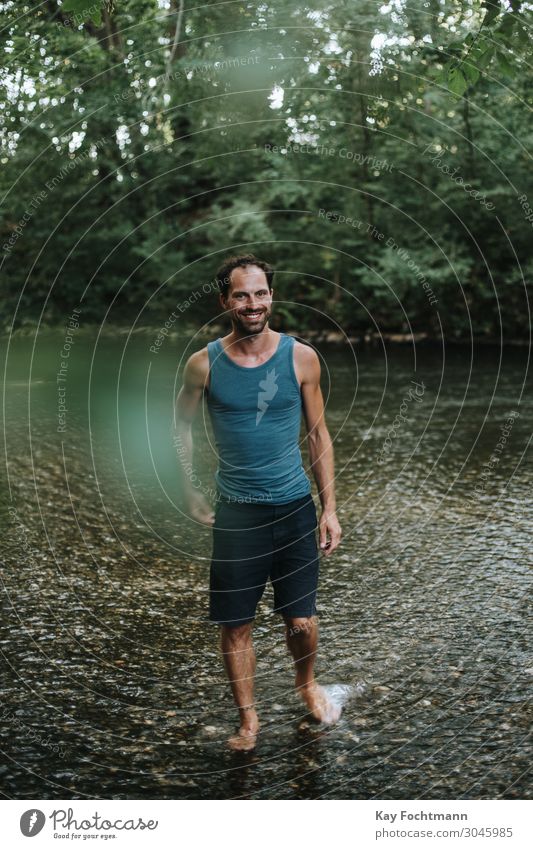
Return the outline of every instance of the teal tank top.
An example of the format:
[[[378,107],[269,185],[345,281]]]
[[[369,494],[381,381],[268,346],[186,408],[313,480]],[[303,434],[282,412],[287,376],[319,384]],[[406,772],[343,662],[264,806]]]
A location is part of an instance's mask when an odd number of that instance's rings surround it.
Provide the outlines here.
[[[250,368],[237,365],[224,351],[220,338],[207,344],[210,370],[207,403],[214,434],[218,456],[218,468],[214,475],[219,495],[235,501],[282,504],[302,497],[311,492],[310,480],[303,467],[299,443],[302,407],[300,389],[294,369],[293,358],[294,338],[282,333],[276,351],[269,360],[259,366]]]

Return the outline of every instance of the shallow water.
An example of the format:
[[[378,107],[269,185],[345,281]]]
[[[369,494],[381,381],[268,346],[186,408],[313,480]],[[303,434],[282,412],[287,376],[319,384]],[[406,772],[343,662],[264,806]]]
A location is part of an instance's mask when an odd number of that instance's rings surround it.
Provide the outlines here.
[[[333,729],[310,725],[292,690],[292,673],[279,620],[269,612],[269,592],[262,603],[255,630],[262,732],[255,754],[231,753],[223,744],[236,722],[218,651],[217,628],[205,622],[211,532],[184,519],[177,510],[175,463],[169,430],[176,383],[188,342],[166,342],[154,356],[151,336],[102,338],[78,331],[61,383],[57,383],[64,332],[10,341],[4,400],[7,429],[2,494],[2,704],[0,782],[4,796],[22,798],[531,798],[531,562],[531,383],[525,351],[480,349],[472,360],[468,348],[393,348],[362,351],[321,345],[328,423],[335,442],[339,513],[344,535],[337,554],[321,560],[319,677],[345,705],[341,720]],[[200,414],[196,433],[200,484],[209,490],[216,459],[206,418]],[[58,419],[58,386],[65,389],[68,411]],[[504,422],[511,421],[505,443],[500,442]]]

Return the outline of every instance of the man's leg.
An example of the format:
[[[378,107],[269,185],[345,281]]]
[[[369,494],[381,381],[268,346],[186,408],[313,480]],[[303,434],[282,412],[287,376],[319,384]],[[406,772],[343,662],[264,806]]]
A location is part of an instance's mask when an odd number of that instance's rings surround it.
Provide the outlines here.
[[[323,688],[319,686],[314,677],[314,669],[318,640],[318,627],[316,617],[285,617],[287,645],[295,663],[295,685],[297,691],[309,708],[312,715],[316,720],[330,724],[335,722],[340,718],[341,709],[328,700]]]
[[[309,687],[314,681],[314,669],[318,640],[318,629],[316,617],[286,618],[286,635],[287,645],[295,663],[295,684],[297,689]]]
[[[254,749],[259,724],[254,704],[255,655],[252,642],[252,626],[258,604],[263,594],[271,567],[271,535],[268,523],[271,519],[272,510],[256,504],[223,504],[217,509],[216,521],[213,531],[213,553],[210,572],[210,620],[221,624],[221,647],[225,666],[235,701],[240,713],[240,727],[238,733],[228,740],[230,747],[242,750]]]
[[[259,724],[254,702],[254,681],[256,662],[252,639],[252,621],[239,626],[231,627],[221,625],[221,647],[224,663],[229,680],[235,702],[239,710],[240,718],[240,727],[238,733],[228,741],[231,748],[241,750],[252,750],[255,746]]]

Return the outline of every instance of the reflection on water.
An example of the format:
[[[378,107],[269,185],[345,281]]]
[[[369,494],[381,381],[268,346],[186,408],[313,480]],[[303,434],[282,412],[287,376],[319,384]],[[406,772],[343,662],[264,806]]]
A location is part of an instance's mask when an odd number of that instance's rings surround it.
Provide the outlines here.
[[[321,346],[328,423],[335,442],[338,504],[344,535],[338,554],[321,561],[321,649],[318,672],[345,706],[340,724],[326,729],[309,724],[292,690],[292,673],[279,620],[270,613],[268,592],[256,624],[257,694],[262,716],[261,742],[253,755],[232,754],[223,744],[236,722],[218,651],[217,628],[206,622],[210,532],[180,516],[170,426],[173,399],[188,342],[150,353],[151,337],[100,339],[79,331],[60,381],[62,333],[11,341],[4,399],[7,430],[2,503],[3,623],[0,642],[4,660],[0,773],[5,794],[22,798],[530,798],[531,656],[531,466],[527,452],[531,431],[531,386],[524,352],[482,350],[471,360],[468,349],[389,348],[364,351]],[[205,410],[197,423],[199,486],[210,489],[216,458]]]

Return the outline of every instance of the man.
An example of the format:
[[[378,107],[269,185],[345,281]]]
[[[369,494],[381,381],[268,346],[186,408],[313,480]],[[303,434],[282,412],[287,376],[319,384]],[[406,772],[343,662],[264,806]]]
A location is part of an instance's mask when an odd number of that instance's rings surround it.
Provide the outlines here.
[[[250,254],[227,259],[217,273],[220,304],[231,320],[232,331],[191,356],[185,365],[183,385],[177,398],[174,429],[182,447],[179,453],[185,510],[194,521],[213,527],[213,554],[210,571],[210,620],[221,625],[221,649],[241,723],[237,733],[229,741],[230,748],[248,750],[255,747],[259,724],[254,699],[255,656],[252,641],[252,626],[258,602],[270,577],[274,590],[274,609],[285,619],[287,644],[295,663],[296,688],[316,720],[332,724],[340,714],[313,677],[318,635],[315,602],[318,578],[317,517],[309,480],[304,470],[298,442],[302,410],[305,420],[311,465],[318,488],[322,510],[319,525],[320,548],[327,557],[337,548],[342,533],[336,514],[333,447],[324,416],[324,405],[320,385],[320,361],[314,349],[269,328],[273,294],[273,268]],[[215,475],[218,497],[215,514],[202,493],[189,482],[193,451],[191,425],[204,394],[211,418],[220,463]]]

